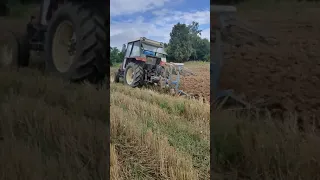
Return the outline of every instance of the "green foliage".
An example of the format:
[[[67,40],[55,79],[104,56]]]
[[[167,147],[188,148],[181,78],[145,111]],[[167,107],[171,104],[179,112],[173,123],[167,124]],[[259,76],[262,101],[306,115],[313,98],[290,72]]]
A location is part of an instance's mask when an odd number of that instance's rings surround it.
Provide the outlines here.
[[[179,23],[173,26],[171,34],[170,32],[170,39],[169,44],[165,44],[165,47],[168,54],[168,59],[169,59],[175,62],[183,62],[191,60],[200,60],[209,61],[210,53],[210,43],[208,39],[203,39],[200,37],[201,33],[201,30],[199,30],[199,23],[195,22],[191,22],[193,23],[189,25]]]
[[[193,41],[192,45],[193,49],[193,53],[190,58],[192,60],[200,60],[198,59],[209,61],[206,57],[210,56],[210,44],[209,40],[205,38],[203,39],[198,36],[196,36]]]
[[[192,48],[192,38],[190,34],[190,30],[188,26],[186,24],[182,24],[178,23],[172,28],[172,32],[170,34],[169,47],[168,45],[167,52],[169,54],[173,57],[176,62],[183,62],[189,60],[190,57],[193,51]]]
[[[122,62],[124,58],[124,53],[120,51],[117,47],[110,47],[110,60],[112,64],[117,64]]]

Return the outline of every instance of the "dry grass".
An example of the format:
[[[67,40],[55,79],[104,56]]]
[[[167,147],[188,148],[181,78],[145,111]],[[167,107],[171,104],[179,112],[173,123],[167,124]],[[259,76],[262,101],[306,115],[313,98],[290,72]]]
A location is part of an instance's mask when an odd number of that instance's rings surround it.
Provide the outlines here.
[[[272,117],[257,116],[252,113],[250,118],[235,116],[233,112],[213,112],[212,127],[211,132],[213,135],[213,165],[216,173],[212,175],[217,179],[239,179],[254,180],[258,179],[265,180],[320,180],[320,140],[319,133],[315,129],[319,129],[319,125],[305,125],[303,133],[298,126],[299,119],[292,113],[285,113],[287,117],[280,119],[276,119]],[[283,36],[281,32],[290,33],[286,20],[293,24],[291,30],[295,32],[295,25],[292,21],[297,20],[297,25],[303,17],[302,22],[313,24],[318,21],[313,21],[311,13],[319,12],[319,3],[295,3],[291,2],[271,3],[273,1],[255,1],[256,3],[250,2],[239,4],[239,17],[253,23],[253,19],[260,21],[262,25],[256,29],[259,32],[276,35],[281,34],[276,38],[283,39],[282,44],[286,45],[291,39],[284,39],[289,36]],[[247,66],[243,71],[248,71],[249,68],[264,67],[258,62],[267,60],[260,57],[258,61],[251,66]],[[306,30],[305,31],[299,30],[301,38],[309,39],[312,31]],[[274,84],[272,88],[267,89],[269,93],[276,94],[276,88],[281,84]],[[245,82],[255,79],[254,77],[248,78],[238,79],[238,82]],[[305,94],[298,91],[298,93],[284,100]],[[290,53],[295,51],[290,45],[287,48]],[[242,74],[240,66],[237,72],[239,76]],[[304,64],[300,64],[301,69],[307,69]],[[300,98],[307,102],[312,100],[307,98]],[[276,66],[276,71],[280,71],[281,67]],[[285,31],[279,26],[288,28]],[[272,60],[266,64],[274,64]],[[305,102],[297,102],[293,104],[300,104]],[[307,59],[308,62],[312,62],[312,59]],[[310,12],[304,17],[306,11]],[[261,73],[259,77],[263,77],[262,70]],[[230,84],[232,88],[236,88],[234,85]],[[243,83],[242,83],[243,87],[248,87]],[[312,106],[316,110],[318,106]],[[242,59],[233,59],[236,61]],[[314,91],[311,87],[310,91]],[[308,46],[312,44],[305,44]]]
[[[98,91],[94,87],[87,85],[82,85],[68,84],[57,78],[44,76],[41,72],[31,69],[22,69],[18,72],[0,69],[0,91],[1,97],[0,120],[0,156],[1,162],[0,175],[0,179],[107,179],[107,152],[107,120],[106,116],[108,108],[107,94],[105,89]]]
[[[98,91],[90,85],[83,85],[67,84],[58,78],[47,76],[41,72],[33,69],[21,69],[18,73],[0,68],[0,106],[0,156],[1,162],[0,179],[108,179],[109,175],[114,180],[129,179],[161,179],[184,180],[209,179],[209,105],[193,100],[188,100],[166,96],[148,90],[132,89],[119,85],[112,85],[111,94],[111,145],[107,144],[107,121],[108,105],[107,98],[110,94],[104,89]],[[10,28],[23,26],[21,18],[3,19],[4,24],[11,24]],[[110,175],[106,172],[107,150],[110,145]],[[32,67],[39,67],[32,63]]]
[[[299,131],[296,118],[292,115],[285,119],[283,123],[270,118],[256,118],[254,120],[247,118],[240,118],[233,115],[229,112],[215,112],[213,122],[214,123],[212,131],[214,139],[214,152],[213,156],[214,166],[219,174],[223,174],[223,177],[227,177],[231,179],[262,179],[266,180],[273,179],[285,180],[290,179],[320,179],[320,149],[319,145],[320,141],[320,137],[315,132],[312,125],[304,132]]]
[[[184,180],[209,179],[209,148],[209,120],[210,110],[209,105],[198,101],[163,95],[147,89],[136,89],[130,88],[121,84],[111,84],[111,141],[112,145],[111,156],[112,157],[111,176],[114,179],[171,179]]]

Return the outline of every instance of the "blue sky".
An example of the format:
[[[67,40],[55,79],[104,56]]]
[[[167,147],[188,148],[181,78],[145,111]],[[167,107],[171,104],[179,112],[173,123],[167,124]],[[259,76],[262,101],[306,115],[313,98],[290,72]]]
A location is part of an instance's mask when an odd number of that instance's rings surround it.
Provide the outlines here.
[[[145,37],[162,42],[168,42],[170,38],[170,33],[174,24],[179,22],[189,24],[193,21],[199,22],[201,31],[203,30],[201,37],[210,39],[210,0],[110,0],[110,11],[111,15],[110,30],[110,41],[111,46],[121,48],[124,43],[131,40],[137,39],[140,37]]]

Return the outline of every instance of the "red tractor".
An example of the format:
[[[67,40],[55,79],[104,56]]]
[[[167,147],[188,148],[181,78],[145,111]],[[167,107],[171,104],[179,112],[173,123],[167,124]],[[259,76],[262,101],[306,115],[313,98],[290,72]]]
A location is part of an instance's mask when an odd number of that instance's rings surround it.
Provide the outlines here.
[[[164,49],[164,45],[163,43],[148,39],[144,37],[142,37],[134,41],[128,42],[127,46],[124,44],[122,51],[125,55],[124,60],[117,72],[111,77],[111,81],[118,82],[120,78],[123,78],[125,83],[126,84],[132,87],[139,87],[147,83],[160,83],[161,79],[164,76],[165,70],[164,66],[166,62],[166,57],[167,55]]]
[[[28,66],[29,63],[30,51],[44,51],[45,55],[44,59],[46,66],[46,71],[60,76],[71,81],[77,81],[88,80],[94,83],[102,81],[109,70],[109,57],[107,57],[107,50],[108,46],[107,37],[110,33],[106,30],[109,25],[109,15],[106,9],[108,6],[107,1],[103,0],[85,1],[87,0],[43,0],[41,6],[39,17],[32,16],[30,21],[27,25],[26,32],[21,36],[15,36],[18,43],[17,49],[7,52],[18,52],[18,56],[11,54],[12,59],[6,65],[23,66]]]

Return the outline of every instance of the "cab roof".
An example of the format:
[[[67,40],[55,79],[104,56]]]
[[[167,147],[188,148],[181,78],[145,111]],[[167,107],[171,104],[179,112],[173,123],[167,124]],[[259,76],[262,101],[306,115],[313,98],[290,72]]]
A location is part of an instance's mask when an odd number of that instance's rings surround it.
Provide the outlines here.
[[[139,37],[141,38],[131,41],[127,42],[129,43],[136,42],[136,41],[140,41],[146,44],[147,44],[160,48],[164,48],[164,44],[161,42],[156,41],[149,39],[148,39],[144,37]]]

